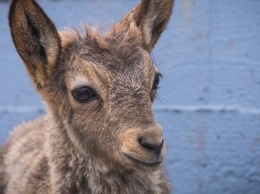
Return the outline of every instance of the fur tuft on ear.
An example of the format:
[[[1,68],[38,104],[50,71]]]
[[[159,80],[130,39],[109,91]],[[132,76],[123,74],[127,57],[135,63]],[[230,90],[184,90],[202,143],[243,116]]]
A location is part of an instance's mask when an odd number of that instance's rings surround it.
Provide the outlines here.
[[[138,27],[141,32],[143,36],[143,44],[144,48],[150,52],[152,50],[159,38],[166,26],[169,20],[171,14],[174,1],[175,0],[142,0],[141,3],[122,19],[120,23],[122,25],[129,25],[130,23],[134,23]]]
[[[34,0],[13,0],[9,12],[9,23],[13,40],[16,48],[20,56],[24,62],[27,70],[37,90],[40,90],[44,85],[47,79],[52,73],[53,67],[57,62],[60,53],[61,41],[55,26],[52,22],[40,7]]]

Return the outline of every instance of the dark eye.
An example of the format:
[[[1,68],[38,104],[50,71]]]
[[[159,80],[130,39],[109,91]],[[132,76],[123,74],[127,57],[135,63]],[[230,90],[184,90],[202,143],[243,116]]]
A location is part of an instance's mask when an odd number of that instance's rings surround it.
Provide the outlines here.
[[[155,76],[152,88],[152,90],[157,90],[159,85],[161,74],[156,74],[156,76]]]
[[[80,103],[84,103],[89,102],[93,100],[98,99],[98,96],[95,91],[91,88],[87,86],[83,86],[72,90],[71,92],[73,97],[75,100],[76,101]]]

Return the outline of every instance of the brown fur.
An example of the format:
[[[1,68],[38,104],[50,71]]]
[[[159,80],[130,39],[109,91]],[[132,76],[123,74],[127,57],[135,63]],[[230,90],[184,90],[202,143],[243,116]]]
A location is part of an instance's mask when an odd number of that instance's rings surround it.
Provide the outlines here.
[[[111,193],[136,194],[140,193],[155,194],[165,194],[170,193],[170,186],[163,170],[162,163],[166,150],[161,128],[154,119],[152,111],[152,103],[156,94],[156,90],[153,86],[155,75],[159,73],[149,54],[163,31],[168,21],[172,10],[173,0],[144,0],[109,31],[103,35],[99,35],[97,30],[85,26],[86,34],[82,35],[74,29],[58,33],[53,23],[34,0],[14,0],[11,5],[9,16],[11,32],[15,46],[25,65],[29,75],[37,91],[42,95],[47,107],[47,115],[31,122],[25,123],[17,127],[0,151],[0,193],[18,194],[23,193],[27,194],[40,193],[44,194],[65,193],[99,193],[106,194]],[[83,103],[76,102],[70,91],[80,86],[88,86],[94,89],[98,95],[96,99]]]

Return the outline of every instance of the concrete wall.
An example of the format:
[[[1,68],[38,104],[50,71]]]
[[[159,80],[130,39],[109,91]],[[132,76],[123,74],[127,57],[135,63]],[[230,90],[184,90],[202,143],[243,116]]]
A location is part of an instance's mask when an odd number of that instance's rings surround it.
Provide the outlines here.
[[[158,121],[163,126],[168,149],[168,153],[165,165],[173,187],[175,194],[260,194],[260,188],[260,0],[176,0],[174,11],[169,26],[158,43],[153,55],[155,61],[163,75],[163,79],[159,91],[159,97],[154,106],[155,115]],[[36,95],[10,38],[7,20],[8,3],[0,3],[0,139],[0,143],[6,139],[13,126],[23,121],[32,119],[44,113],[44,107],[41,102],[40,97]],[[125,1],[115,0],[79,0],[75,1],[69,0],[58,1],[40,0],[39,2],[54,21],[59,29],[65,26],[80,26],[80,20],[92,24],[99,22],[104,27],[113,21],[117,21],[129,10],[137,4],[138,0]]]

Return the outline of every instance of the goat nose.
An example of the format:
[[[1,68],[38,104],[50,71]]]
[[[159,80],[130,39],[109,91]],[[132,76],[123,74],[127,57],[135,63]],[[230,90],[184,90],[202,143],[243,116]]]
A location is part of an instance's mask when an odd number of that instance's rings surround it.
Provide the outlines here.
[[[139,142],[142,146],[143,147],[149,150],[155,154],[157,155],[157,157],[160,155],[164,141],[163,139],[162,142],[158,144],[149,142],[148,140],[141,138],[139,138]]]

